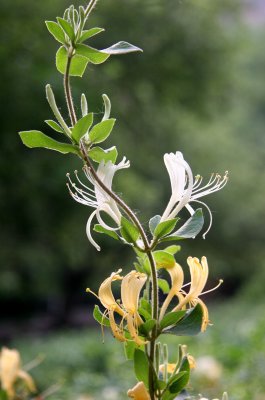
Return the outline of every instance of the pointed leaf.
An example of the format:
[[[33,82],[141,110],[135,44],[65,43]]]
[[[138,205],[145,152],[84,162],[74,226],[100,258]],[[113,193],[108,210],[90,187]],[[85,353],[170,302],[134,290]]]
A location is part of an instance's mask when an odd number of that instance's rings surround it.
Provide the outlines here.
[[[96,321],[100,324],[105,326],[110,327],[110,323],[109,319],[105,316],[103,314],[100,310],[98,306],[99,305],[95,305],[94,307],[93,316]]]
[[[96,27],[88,30],[83,31],[83,32],[78,41],[79,43],[83,42],[91,37],[96,35],[105,30],[106,29]]]
[[[74,55],[72,59],[72,60],[70,68],[70,75],[73,76],[77,76],[82,77],[85,71],[88,62],[87,58],[83,57],[79,55]],[[56,54],[56,65],[57,69],[61,74],[65,74],[67,63],[67,61],[68,57],[66,48],[63,46],[61,47],[60,47]]]
[[[127,360],[133,360],[134,356],[135,348],[136,350],[136,345],[134,341],[133,340],[129,340],[124,342],[124,347],[125,355]]]
[[[75,125],[72,130],[72,136],[74,140],[75,140],[78,144],[80,140],[88,131],[93,122],[93,113],[89,113],[80,119]]]
[[[84,57],[90,62],[94,64],[100,64],[106,61],[109,57],[109,55],[107,54],[105,54],[98,50],[86,45],[82,44],[78,44],[76,47],[76,54]]]
[[[161,219],[161,216],[159,215],[157,215],[153,217],[149,220],[149,228],[152,234],[154,234],[154,232]]]
[[[158,281],[158,285],[160,289],[161,289],[164,294],[168,294],[170,290],[170,288],[168,282],[164,279],[159,278]]]
[[[56,122],[52,120],[45,120],[46,123],[54,130],[60,133],[64,133],[64,132],[60,125]]]
[[[169,389],[168,387],[169,392],[175,395],[181,392],[185,387],[188,383],[189,379],[189,373],[186,371],[182,371],[175,375],[173,380],[172,381],[169,385]]]
[[[154,319],[150,319],[145,322],[146,323],[141,324],[138,328],[141,335],[142,334],[144,336],[148,336],[148,335],[152,329],[153,329],[156,324],[156,320]]]
[[[160,327],[162,330],[173,325],[174,325],[182,319],[186,313],[186,311],[184,310],[180,310],[182,311],[170,312],[164,316],[160,323]]]
[[[177,245],[172,245],[165,248],[166,253],[167,252],[173,255],[174,255],[180,251],[181,250],[181,246]]]
[[[115,164],[118,154],[116,147],[114,146],[110,148],[105,150],[97,146],[91,148],[88,152],[89,157],[94,161],[98,163],[99,163],[103,160],[106,164],[107,161],[111,161],[114,165]]]
[[[21,136],[22,141],[27,147],[32,148],[45,148],[57,151],[63,153],[63,154],[72,153],[79,155],[79,149],[76,147],[70,144],[64,143],[59,142],[47,136],[41,132],[39,131],[34,130],[30,131],[27,131],[19,132],[20,138]]]
[[[181,228],[170,235],[162,239],[161,240],[161,241],[174,240],[178,240],[190,238],[195,238],[197,234],[201,231],[202,228],[204,223],[204,219],[202,211],[202,209],[197,209],[195,212],[186,222]]]
[[[162,250],[158,250],[153,253],[157,268],[171,268],[176,264],[175,259],[173,255],[167,252]]]
[[[149,368],[148,359],[146,355],[142,350],[136,349],[134,353],[134,371],[137,379],[145,384],[146,387],[148,387],[148,374]]]
[[[200,304],[197,304],[195,307],[187,311],[186,314],[180,321],[176,326],[167,330],[166,333],[174,334],[178,336],[192,336],[196,335],[201,332],[201,330],[203,319],[203,312],[202,308]]]
[[[49,31],[54,37],[57,41],[63,44],[65,43],[65,35],[63,30],[60,25],[53,21],[45,21],[47,28]]]
[[[154,231],[154,235],[156,238],[160,238],[167,235],[172,232],[172,231],[175,227],[176,224],[178,220],[178,218],[173,218],[175,219],[167,220],[162,222],[157,225]]]
[[[119,240],[120,239],[116,232],[111,230],[109,230],[105,228],[98,224],[97,224],[95,225],[94,225],[93,229],[95,232],[105,234],[117,240]]]
[[[120,231],[123,237],[126,241],[126,242],[135,244],[139,236],[139,232],[136,226],[134,225],[128,220],[124,217],[122,217],[121,220],[121,227]]]
[[[57,20],[60,25],[64,31],[73,43],[75,36],[74,30],[70,23],[62,18],[58,17],[57,16]]]
[[[102,53],[111,54],[109,55],[123,54],[140,51],[140,52],[144,51],[142,49],[133,45],[129,43],[124,41],[121,41],[105,49],[101,50]]]
[[[112,118],[113,119],[108,119],[97,124],[93,127],[89,135],[89,138],[92,143],[100,143],[107,139],[107,138],[110,134],[116,121],[116,120]]]

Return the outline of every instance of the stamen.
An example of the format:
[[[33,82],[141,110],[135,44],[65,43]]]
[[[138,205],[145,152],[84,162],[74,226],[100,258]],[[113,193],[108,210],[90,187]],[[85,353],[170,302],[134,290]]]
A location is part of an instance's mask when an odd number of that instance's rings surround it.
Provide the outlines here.
[[[210,218],[210,221],[208,229],[204,232],[202,236],[204,240],[212,225],[212,214],[210,209],[207,205],[207,204],[203,202],[198,200],[193,200],[193,199],[190,201],[195,202],[196,202],[203,205],[207,210],[209,214]]]
[[[200,296],[206,294],[207,294],[215,290],[221,286],[223,282],[223,279],[219,279],[219,283],[214,287],[211,289],[201,293]]]
[[[100,299],[97,294],[90,289],[91,288],[86,288],[86,293],[90,293],[94,295],[99,301]]]

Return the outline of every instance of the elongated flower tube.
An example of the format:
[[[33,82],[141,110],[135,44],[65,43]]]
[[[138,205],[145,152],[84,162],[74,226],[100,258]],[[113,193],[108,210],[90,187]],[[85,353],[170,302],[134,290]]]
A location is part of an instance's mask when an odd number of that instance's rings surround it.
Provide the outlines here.
[[[124,336],[122,328],[116,324],[114,314],[116,311],[120,316],[125,317],[125,312],[116,301],[113,295],[111,286],[114,281],[123,279],[124,278],[118,274],[122,271],[118,270],[117,272],[113,272],[107,279],[106,278],[100,286],[98,294],[98,297],[103,306],[106,308],[110,322],[110,326],[113,334],[115,338],[122,342],[126,340]]]
[[[201,305],[203,312],[203,320],[201,330],[205,331],[209,323],[209,316],[208,309],[204,302],[198,297],[203,294],[203,290],[207,281],[209,272],[208,265],[206,257],[202,257],[201,262],[195,257],[188,257],[187,261],[190,270],[191,280],[189,291],[187,295],[182,288],[182,292],[184,296],[182,300],[172,311],[182,310],[188,304],[194,306],[199,303]],[[218,285],[209,291],[215,290],[218,286],[219,287],[223,280],[220,280]]]
[[[128,390],[127,394],[128,396],[129,397],[136,400],[150,400],[151,398],[143,382],[138,382],[133,388]]]
[[[106,279],[101,284],[98,292],[98,296],[89,289],[86,291],[96,295],[106,310],[105,312],[110,320],[110,327],[115,338],[122,342],[128,340],[125,335],[123,326],[127,323],[128,330],[133,341],[139,346],[146,343],[138,334],[138,328],[143,322],[138,312],[138,306],[140,293],[146,281],[147,276],[134,270],[130,272],[124,277],[120,276],[121,269],[116,272],[114,272]],[[122,281],[121,286],[121,302],[116,301],[112,292],[112,283],[117,280]],[[115,320],[115,313],[119,314],[122,318],[121,323],[118,325]]]
[[[164,301],[162,306],[160,312],[159,320],[161,321],[164,316],[167,309],[174,296],[177,296],[180,302],[183,300],[183,296],[181,292],[181,287],[182,289],[184,279],[184,275],[182,267],[177,263],[175,263],[175,264],[172,268],[168,268],[166,269],[169,274],[170,274],[171,280],[171,288],[165,300]]]
[[[208,210],[210,217],[210,226],[204,234],[204,238],[211,226],[212,222],[212,215],[208,206],[204,203],[198,200],[199,198],[215,192],[223,188],[226,184],[228,180],[228,172],[222,177],[218,174],[212,174],[208,182],[203,186],[201,186],[203,180],[201,176],[197,175],[194,180],[190,166],[184,159],[182,153],[179,151],[175,153],[166,153],[164,156],[164,160],[170,179],[172,193],[168,204],[161,218],[161,222],[175,217],[185,206],[192,216],[194,211],[190,203],[197,202],[204,205]]]
[[[143,322],[138,312],[138,305],[140,293],[146,281],[147,277],[145,274],[133,270],[124,277],[122,281],[121,288],[121,299],[123,307],[127,313],[126,317],[128,329],[132,338],[138,346],[147,343],[140,338],[137,331],[137,327],[143,323]]]
[[[20,379],[24,381],[27,387],[30,392],[35,392],[36,390],[34,382],[31,376],[26,372],[21,369],[21,361],[19,352],[17,350],[13,350],[3,347],[0,356],[0,380],[2,389],[6,392],[9,400],[12,400],[15,396],[15,384],[18,379]]]
[[[92,188],[85,185],[78,177],[77,171],[75,171],[76,178],[81,186],[79,187],[72,181],[69,174],[67,174],[69,182],[67,184],[70,194],[77,202],[96,209],[94,210],[88,219],[86,227],[86,232],[89,240],[96,249],[100,252],[100,246],[93,240],[91,233],[91,224],[95,215],[99,224],[106,229],[111,230],[115,230],[119,228],[121,220],[121,214],[116,203],[99,185],[95,180],[88,167],[84,167],[84,172],[87,179],[92,184]],[[97,172],[99,178],[107,188],[111,190],[113,177],[116,172],[121,169],[127,168],[130,166],[130,162],[124,157],[120,163],[116,165],[109,161],[106,164],[103,160],[99,165]],[[116,227],[111,227],[104,222],[101,216],[102,211],[109,215],[115,223]]]

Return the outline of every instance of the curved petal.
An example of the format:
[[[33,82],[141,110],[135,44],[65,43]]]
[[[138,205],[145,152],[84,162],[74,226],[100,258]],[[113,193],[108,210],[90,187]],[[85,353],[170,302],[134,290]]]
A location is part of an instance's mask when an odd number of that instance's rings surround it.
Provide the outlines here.
[[[97,213],[97,209],[96,211],[95,209],[88,219],[86,226],[86,232],[88,239],[95,248],[99,251],[101,250],[100,246],[95,242],[91,235],[91,224],[92,220],[96,214]]]

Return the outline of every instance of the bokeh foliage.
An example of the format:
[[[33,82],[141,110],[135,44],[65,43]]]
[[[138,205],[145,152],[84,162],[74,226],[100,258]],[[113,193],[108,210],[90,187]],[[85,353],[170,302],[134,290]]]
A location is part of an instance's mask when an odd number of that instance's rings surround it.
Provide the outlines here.
[[[90,108],[100,114],[103,110],[101,94],[106,92],[112,101],[113,115],[118,121],[109,144],[118,144],[119,151],[131,160],[132,169],[120,173],[115,189],[122,193],[145,223],[153,215],[162,211],[169,196],[169,182],[162,158],[165,152],[180,150],[191,165],[195,174],[199,173],[206,177],[212,172],[229,170],[231,178],[229,185],[221,192],[206,200],[213,211],[214,225],[206,240],[200,239],[186,244],[180,260],[189,255],[208,255],[212,278],[224,277],[226,290],[232,292],[250,282],[249,269],[251,269],[252,290],[261,295],[260,271],[264,262],[264,230],[261,222],[264,218],[264,156],[265,88],[262,84],[265,56],[262,50],[265,33],[262,29],[255,30],[245,24],[241,1],[229,0],[175,1],[106,0],[100,1],[92,17],[91,26],[106,27],[106,33],[95,38],[91,44],[103,48],[119,40],[126,40],[144,49],[144,54],[135,54],[113,58],[102,66],[90,67],[82,80],[78,78],[73,79],[74,94],[79,113],[81,92],[86,93],[90,99]],[[100,256],[85,238],[85,222],[91,210],[74,203],[68,195],[65,185],[65,173],[80,167],[73,158],[44,151],[24,148],[16,132],[20,130],[37,129],[50,133],[43,120],[52,117],[44,93],[45,83],[51,83],[62,110],[66,116],[61,78],[54,68],[56,45],[46,30],[44,20],[52,20],[70,4],[63,0],[41,2],[16,0],[2,0],[0,16],[2,45],[0,53],[1,78],[1,185],[0,189],[1,225],[0,301],[20,300],[20,304],[43,301],[61,309],[85,298],[84,289],[87,285],[96,288],[97,282],[111,270],[121,266],[128,269],[130,261],[130,252],[109,239],[104,239],[103,250]]]

